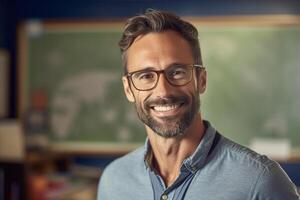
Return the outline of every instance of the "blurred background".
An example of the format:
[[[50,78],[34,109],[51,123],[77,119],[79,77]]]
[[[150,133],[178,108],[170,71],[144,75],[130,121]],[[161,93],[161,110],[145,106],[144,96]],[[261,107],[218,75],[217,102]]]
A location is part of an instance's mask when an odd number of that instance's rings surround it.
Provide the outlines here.
[[[300,61],[300,2],[296,0],[225,1],[159,0],[113,0],[109,1],[97,0],[75,1],[0,0],[0,199],[10,200],[27,199],[31,200],[60,199],[95,199],[98,181],[105,166],[115,159],[143,144],[146,136],[142,124],[138,121],[133,108],[127,101],[123,93],[121,78],[123,72],[119,50],[117,45],[126,18],[143,12],[148,8],[160,9],[176,13],[194,24],[200,32],[200,42],[205,66],[208,72],[208,89],[201,99],[201,109],[205,119],[209,120],[222,134],[239,143],[247,146],[278,161],[297,186],[300,186]]]

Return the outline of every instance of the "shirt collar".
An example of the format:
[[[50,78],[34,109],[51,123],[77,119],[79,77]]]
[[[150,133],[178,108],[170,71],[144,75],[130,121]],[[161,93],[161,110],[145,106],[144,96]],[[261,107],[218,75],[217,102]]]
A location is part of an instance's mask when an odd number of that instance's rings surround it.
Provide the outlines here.
[[[183,161],[183,165],[192,172],[196,172],[197,171],[203,166],[204,166],[206,159],[211,148],[216,134],[216,130],[212,127],[208,121],[204,121],[205,127],[206,125],[206,130],[203,137],[200,142],[195,151],[193,154]]]
[[[147,136],[144,146],[144,161],[146,168],[151,168],[151,164],[153,159],[153,154],[149,139],[148,138]]]
[[[183,161],[182,169],[184,167],[193,173],[197,171],[204,165],[209,152],[212,146],[214,138],[216,134],[216,130],[213,128],[209,122],[204,120],[204,125],[205,123],[206,130],[202,139],[201,140],[194,153]],[[145,144],[144,159],[146,168],[151,168],[151,164],[153,159],[153,152],[152,152],[150,143],[148,137],[145,142]]]

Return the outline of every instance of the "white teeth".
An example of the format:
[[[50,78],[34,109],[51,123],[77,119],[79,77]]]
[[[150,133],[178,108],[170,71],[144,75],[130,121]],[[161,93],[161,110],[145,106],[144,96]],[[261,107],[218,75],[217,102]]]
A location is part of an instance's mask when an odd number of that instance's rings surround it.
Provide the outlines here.
[[[179,107],[179,104],[174,104],[176,105],[165,105],[161,106],[163,105],[157,106],[152,107],[155,108],[153,109],[160,112],[164,112],[168,111],[173,110]]]

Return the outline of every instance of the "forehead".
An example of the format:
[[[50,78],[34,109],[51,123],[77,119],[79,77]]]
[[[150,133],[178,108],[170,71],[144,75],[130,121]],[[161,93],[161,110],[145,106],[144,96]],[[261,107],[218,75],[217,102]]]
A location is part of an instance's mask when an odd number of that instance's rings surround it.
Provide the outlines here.
[[[162,69],[174,63],[188,64],[192,64],[194,60],[191,48],[188,42],[178,33],[174,31],[164,31],[166,32],[153,33],[149,33],[145,35],[141,36],[136,39],[128,50],[127,55],[127,63],[128,71],[139,70],[148,67],[153,67]]]

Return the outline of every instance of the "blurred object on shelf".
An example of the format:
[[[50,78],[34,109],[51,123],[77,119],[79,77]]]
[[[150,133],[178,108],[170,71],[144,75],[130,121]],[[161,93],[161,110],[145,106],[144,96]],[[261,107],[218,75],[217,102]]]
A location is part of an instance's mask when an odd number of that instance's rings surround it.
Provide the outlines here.
[[[20,121],[14,120],[3,120],[5,121],[0,121],[0,161],[5,162],[21,162],[23,161],[25,156],[24,145],[24,137],[23,132],[21,127],[21,123],[18,122]]]
[[[26,158],[29,167],[28,170],[28,182],[30,194],[28,195],[30,200],[92,200],[96,199],[97,186],[101,172],[101,167],[94,165],[89,165],[91,163],[77,162],[76,155],[61,155],[53,154],[45,149],[40,151],[30,150]]]
[[[48,99],[47,95],[44,90],[40,89],[35,89],[32,93],[30,97],[30,106],[26,112],[24,116],[24,126],[26,134],[26,144],[27,148],[32,149],[42,149],[48,147],[48,136],[49,126],[48,103]]]
[[[36,174],[34,175],[30,175],[28,179],[29,181],[29,188],[30,186],[29,193],[29,199],[32,200],[45,200],[47,199],[46,196],[48,188],[48,180],[46,176],[47,175],[40,174]]]
[[[65,200],[69,199],[84,200],[91,200],[96,199],[96,190],[97,184],[87,179],[86,180],[81,178],[74,177],[71,175],[55,175],[51,177],[49,177],[49,182],[51,186],[48,191],[47,194],[47,199],[50,200],[65,199]]]
[[[96,199],[97,182],[87,179],[77,178],[70,174],[59,174],[53,173],[55,174],[41,175],[34,175],[30,177],[31,185],[30,183],[31,189],[31,193],[30,200],[71,200],[69,199],[76,200],[92,200]]]

